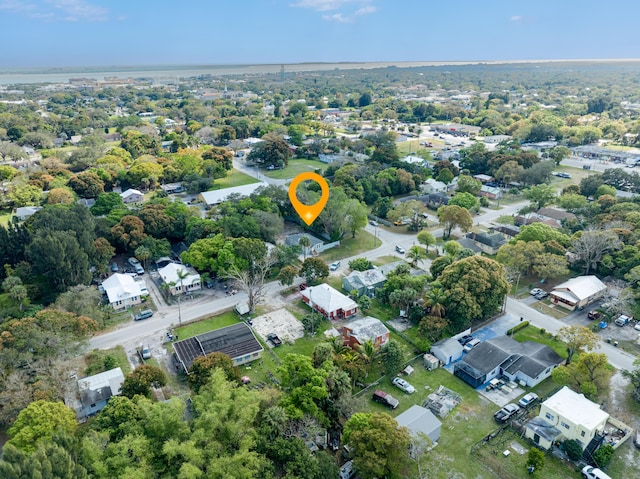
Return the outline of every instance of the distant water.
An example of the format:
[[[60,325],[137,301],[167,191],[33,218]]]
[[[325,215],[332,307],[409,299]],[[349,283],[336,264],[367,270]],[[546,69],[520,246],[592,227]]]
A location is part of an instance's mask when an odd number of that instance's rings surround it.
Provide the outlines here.
[[[224,75],[263,74],[267,73],[275,74],[281,71],[282,64],[263,64],[261,65],[191,65],[129,66],[75,67],[62,68],[18,69],[0,68],[0,85],[9,85],[43,83],[66,83],[71,78],[91,78],[101,81],[106,77],[129,78],[165,78],[170,77],[185,78],[208,74],[213,76]],[[361,63],[352,62],[348,63],[312,63],[284,64],[284,72],[307,72],[314,71],[364,69],[395,67],[407,67],[457,65],[469,64],[478,62],[365,62]]]

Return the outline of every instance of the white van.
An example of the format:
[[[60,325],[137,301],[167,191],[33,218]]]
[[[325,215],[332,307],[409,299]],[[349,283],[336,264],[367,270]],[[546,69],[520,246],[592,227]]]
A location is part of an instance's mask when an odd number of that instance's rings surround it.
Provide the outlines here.
[[[353,467],[353,461],[350,460],[343,465],[340,470],[340,474],[339,475],[340,479],[352,479],[355,475],[355,471]]]
[[[582,476],[586,479],[612,479],[611,477],[601,470],[592,466],[586,466],[581,470]]]

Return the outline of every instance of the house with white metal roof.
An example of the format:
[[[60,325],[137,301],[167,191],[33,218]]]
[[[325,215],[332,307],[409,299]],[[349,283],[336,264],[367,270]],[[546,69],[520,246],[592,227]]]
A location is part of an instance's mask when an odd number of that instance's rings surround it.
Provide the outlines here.
[[[325,283],[317,286],[311,286],[302,291],[302,299],[308,306],[324,315],[328,319],[346,319],[356,315],[358,310],[357,303],[351,299]]]
[[[570,310],[580,309],[593,302],[601,298],[607,289],[607,286],[594,275],[580,276],[569,280],[555,287],[549,296],[552,304],[561,306]]]
[[[192,268],[187,267],[181,264],[173,263],[168,263],[165,267],[161,268],[158,272],[163,282],[169,286],[169,290],[172,295],[182,294],[202,289],[201,288],[201,276]],[[183,277],[179,278],[181,274]]]
[[[83,419],[87,417],[95,414],[105,407],[110,397],[121,394],[121,386],[124,381],[124,375],[120,367],[119,367],[88,377],[82,378],[77,381],[80,403],[76,410],[79,419]]]
[[[109,303],[115,311],[129,308],[142,302],[140,285],[130,275],[115,273],[102,283],[102,287],[108,298]]]
[[[120,194],[122,199],[125,204],[137,203],[143,201],[144,197],[143,193],[138,190],[134,189],[128,189]]]

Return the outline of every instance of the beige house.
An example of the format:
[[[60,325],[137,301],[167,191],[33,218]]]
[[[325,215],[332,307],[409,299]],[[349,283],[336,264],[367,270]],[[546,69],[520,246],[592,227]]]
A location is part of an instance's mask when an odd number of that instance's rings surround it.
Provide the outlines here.
[[[120,194],[124,204],[138,203],[143,201],[144,197],[143,193],[138,190],[134,189],[128,189]]]
[[[599,299],[603,296],[608,287],[594,275],[589,276],[580,276],[569,280],[555,287],[551,293],[550,300],[554,305],[558,305],[570,310],[581,309]]]
[[[558,392],[542,403],[539,415],[531,421],[525,425],[525,436],[544,449],[549,449],[555,440],[568,439],[573,439],[579,442],[584,449],[597,434],[602,434],[609,418],[609,414],[602,410],[599,405],[589,400],[582,394],[578,394],[565,386]]]
[[[173,295],[184,294],[199,290],[201,289],[201,276],[192,268],[187,267],[181,264],[173,263],[169,263],[158,271],[163,283],[167,284],[169,288],[169,292]]]

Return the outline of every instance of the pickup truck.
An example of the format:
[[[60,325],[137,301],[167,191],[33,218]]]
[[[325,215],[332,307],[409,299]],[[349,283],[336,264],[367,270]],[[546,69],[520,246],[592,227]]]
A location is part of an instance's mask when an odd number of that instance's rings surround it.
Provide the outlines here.
[[[596,310],[593,310],[588,312],[587,317],[590,320],[597,320],[601,318],[602,314],[602,313]]]
[[[270,342],[274,348],[282,345],[282,342],[278,336],[274,333],[269,333],[266,338],[268,342]]]

